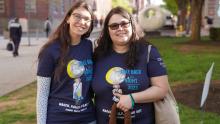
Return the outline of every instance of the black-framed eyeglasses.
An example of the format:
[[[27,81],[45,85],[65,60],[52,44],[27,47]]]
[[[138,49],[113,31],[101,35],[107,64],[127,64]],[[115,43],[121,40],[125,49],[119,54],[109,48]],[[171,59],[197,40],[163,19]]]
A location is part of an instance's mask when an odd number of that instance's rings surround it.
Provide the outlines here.
[[[72,13],[74,14],[70,14],[73,16],[74,20],[79,21],[83,20],[82,19],[87,23],[91,22],[93,20],[90,18],[85,16],[81,16],[83,15],[76,13]]]
[[[130,25],[131,21],[126,22],[128,21],[123,21],[119,23],[113,23],[109,25],[107,26],[109,26],[111,30],[116,30],[120,27],[119,26],[123,28],[128,28]]]

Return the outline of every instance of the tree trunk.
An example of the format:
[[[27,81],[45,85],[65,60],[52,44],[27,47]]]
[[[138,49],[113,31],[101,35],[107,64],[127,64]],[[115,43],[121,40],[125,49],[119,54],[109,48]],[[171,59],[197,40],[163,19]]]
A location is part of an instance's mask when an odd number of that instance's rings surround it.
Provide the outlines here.
[[[184,31],[185,29],[185,23],[187,10],[188,0],[176,0],[176,2],[178,6],[178,20],[177,24],[178,26],[182,26]]]
[[[191,39],[191,42],[196,42],[200,41],[200,34],[201,24],[202,10],[204,2],[204,0],[192,0],[191,5],[192,3],[191,7],[192,21],[191,31],[192,31],[191,37],[190,41]]]

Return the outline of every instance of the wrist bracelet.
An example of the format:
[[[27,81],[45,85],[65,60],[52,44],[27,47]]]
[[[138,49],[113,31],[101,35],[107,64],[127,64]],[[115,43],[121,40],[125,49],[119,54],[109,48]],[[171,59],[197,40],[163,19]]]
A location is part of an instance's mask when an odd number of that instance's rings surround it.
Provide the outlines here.
[[[132,94],[129,94],[131,101],[132,105],[131,109],[135,108],[134,107],[135,102],[133,97]]]

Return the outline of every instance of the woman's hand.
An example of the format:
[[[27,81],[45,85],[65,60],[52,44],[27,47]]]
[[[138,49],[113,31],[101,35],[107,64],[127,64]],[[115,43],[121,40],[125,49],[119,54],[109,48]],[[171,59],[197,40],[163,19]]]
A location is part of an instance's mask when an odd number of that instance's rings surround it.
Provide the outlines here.
[[[118,108],[125,112],[132,108],[132,103],[131,99],[129,95],[124,95],[117,93],[112,93],[119,98],[119,102],[117,104],[117,108]]]

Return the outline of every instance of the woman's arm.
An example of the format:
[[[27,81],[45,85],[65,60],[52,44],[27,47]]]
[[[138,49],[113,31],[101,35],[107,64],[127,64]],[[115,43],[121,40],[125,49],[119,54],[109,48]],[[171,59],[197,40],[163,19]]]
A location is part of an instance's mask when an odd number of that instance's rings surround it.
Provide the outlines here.
[[[37,124],[46,124],[47,113],[48,99],[50,88],[51,78],[49,77],[45,77],[37,76],[37,95],[36,106],[37,120]]]
[[[135,103],[144,103],[153,102],[164,98],[168,91],[168,79],[167,75],[162,76],[152,77],[151,78],[151,87],[143,91],[134,93],[131,94],[133,98]],[[129,110],[132,106],[132,102],[130,97],[129,95],[113,94],[120,98],[120,100],[116,106],[124,111],[125,111]]]
[[[135,93],[132,93],[132,95],[134,99],[135,103],[140,103],[153,102],[164,98],[168,91],[168,79],[167,75],[163,75],[165,76],[151,77],[150,81],[151,79],[151,85],[153,85],[149,88],[143,91]]]

